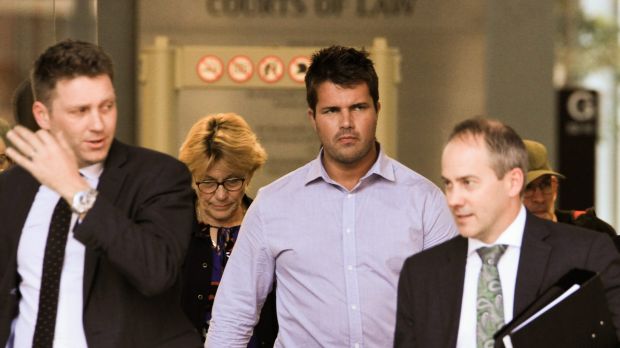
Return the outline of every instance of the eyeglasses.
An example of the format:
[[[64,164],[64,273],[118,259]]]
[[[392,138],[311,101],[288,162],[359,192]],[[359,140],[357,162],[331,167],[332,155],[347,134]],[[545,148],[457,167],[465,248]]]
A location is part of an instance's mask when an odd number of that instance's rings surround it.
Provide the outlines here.
[[[229,192],[233,192],[238,191],[242,189],[245,178],[228,178],[220,182],[213,180],[205,180],[196,182],[197,187],[202,193],[207,194],[211,194],[217,191],[220,185]]]
[[[0,154],[0,172],[1,172],[7,169],[11,166],[13,162],[12,161],[8,156],[4,154]]]
[[[548,176],[543,178],[537,182],[533,182],[527,185],[525,189],[524,196],[529,198],[534,195],[537,189],[544,195],[548,195],[553,193],[553,180],[552,176]]]

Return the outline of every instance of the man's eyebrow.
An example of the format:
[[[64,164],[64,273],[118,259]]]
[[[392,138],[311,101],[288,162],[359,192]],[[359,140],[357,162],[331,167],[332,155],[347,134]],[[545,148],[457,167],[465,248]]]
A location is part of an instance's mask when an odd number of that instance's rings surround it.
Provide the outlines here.
[[[340,110],[340,107],[338,106],[326,106],[319,109],[321,111],[331,111]]]
[[[470,175],[464,175],[456,178],[455,181],[462,181],[460,182],[467,180],[477,179],[478,177],[474,175],[468,174]]]

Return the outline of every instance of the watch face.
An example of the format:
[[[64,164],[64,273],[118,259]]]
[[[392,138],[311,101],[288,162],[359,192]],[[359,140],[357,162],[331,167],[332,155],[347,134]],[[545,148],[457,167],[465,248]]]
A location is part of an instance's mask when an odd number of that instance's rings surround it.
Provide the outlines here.
[[[72,208],[75,212],[79,214],[83,214],[92,208],[94,204],[98,192],[94,189],[91,189],[87,191],[82,191],[75,194],[73,198],[72,204]]]

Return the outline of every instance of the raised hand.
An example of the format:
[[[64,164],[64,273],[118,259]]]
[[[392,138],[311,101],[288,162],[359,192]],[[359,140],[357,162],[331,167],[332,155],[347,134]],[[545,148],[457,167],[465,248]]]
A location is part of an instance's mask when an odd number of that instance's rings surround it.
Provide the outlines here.
[[[76,157],[62,133],[52,134],[49,130],[41,129],[34,133],[28,129],[18,125],[6,134],[13,146],[7,148],[6,153],[14,162],[29,172],[42,184],[57,192],[70,204],[75,193],[89,189],[89,185],[84,178],[80,176]]]

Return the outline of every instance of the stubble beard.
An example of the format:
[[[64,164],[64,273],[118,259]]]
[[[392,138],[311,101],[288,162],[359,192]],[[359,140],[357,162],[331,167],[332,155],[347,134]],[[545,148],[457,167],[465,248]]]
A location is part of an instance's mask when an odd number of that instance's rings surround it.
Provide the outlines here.
[[[374,145],[374,140],[363,143],[360,148],[356,150],[354,146],[350,146],[352,148],[353,152],[347,151],[350,150],[348,146],[344,146],[340,148],[334,147],[330,149],[326,149],[331,158],[332,158],[338,163],[348,165],[355,164],[368,155]]]

